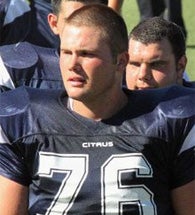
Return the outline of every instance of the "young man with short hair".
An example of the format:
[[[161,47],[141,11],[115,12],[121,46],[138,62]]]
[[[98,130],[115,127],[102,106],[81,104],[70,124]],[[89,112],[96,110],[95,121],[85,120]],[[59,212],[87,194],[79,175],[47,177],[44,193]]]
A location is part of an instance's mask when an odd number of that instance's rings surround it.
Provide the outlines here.
[[[147,89],[164,87],[175,84],[181,85],[189,87],[195,87],[195,84],[192,82],[188,82],[184,80],[184,73],[187,61],[186,54],[186,48],[185,39],[183,34],[179,26],[172,22],[163,19],[159,17],[154,17],[140,23],[134,27],[129,36],[129,54],[130,58],[126,70],[126,84],[129,89]]]
[[[60,66],[63,80],[67,93],[62,94],[57,91],[22,88],[4,93],[0,96],[0,208],[0,214],[6,215],[43,214],[115,214],[170,215],[174,214],[191,215],[194,208],[194,172],[195,164],[194,160],[195,118],[195,91],[189,88],[177,87],[151,91],[128,91],[121,88],[124,71],[128,61],[128,37],[127,30],[123,18],[108,7],[99,4],[84,6],[77,10],[67,18],[61,36],[60,59]]]

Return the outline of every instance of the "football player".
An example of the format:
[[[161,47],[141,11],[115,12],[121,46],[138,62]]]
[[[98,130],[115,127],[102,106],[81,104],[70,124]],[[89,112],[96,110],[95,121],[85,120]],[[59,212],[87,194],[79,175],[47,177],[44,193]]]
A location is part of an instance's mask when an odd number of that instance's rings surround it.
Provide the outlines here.
[[[31,88],[18,88],[1,94],[0,101],[0,214],[6,215],[25,214],[86,214],[108,214],[173,215],[171,214],[191,215],[194,209],[194,176],[195,164],[194,160],[195,132],[195,93],[193,89],[176,86],[156,90],[128,91],[121,88],[124,70],[128,62],[128,37],[126,25],[122,17],[108,7],[99,4],[84,6],[77,10],[67,18],[61,36],[60,59],[60,68],[67,93],[62,94],[54,90],[43,90]]]
[[[195,83],[191,82],[185,80],[185,70],[187,62],[185,38],[182,31],[180,27],[174,23],[170,21],[165,20],[160,17],[154,17],[143,21],[133,28],[129,36],[129,54],[130,58],[126,70],[126,84],[129,89],[137,90],[142,89],[147,89],[165,87],[174,84],[176,84],[188,87],[195,87]]]
[[[14,89],[17,87],[25,85],[36,88],[47,89],[63,89],[63,85],[59,67],[59,55],[58,53],[59,45],[57,46],[58,48],[53,48],[43,47],[44,43],[40,42],[41,46],[35,45],[36,44],[40,44],[22,37],[18,40],[20,41],[27,40],[31,42],[20,42],[16,39],[17,43],[13,44],[9,44],[9,42],[6,42],[9,38],[7,34],[5,43],[8,43],[9,45],[0,46],[0,91],[4,91],[10,89]],[[93,1],[89,0],[54,0],[50,1],[40,0],[36,0],[35,3],[31,2],[34,6],[40,9],[36,12],[44,10],[40,8],[42,6],[46,10],[48,4],[52,4],[53,12],[47,12],[48,20],[47,26],[45,23],[44,29],[50,29],[58,38],[64,24],[64,19],[70,15],[73,11],[87,4],[95,3],[102,3],[107,4],[107,1],[97,0]],[[6,18],[10,14],[16,14],[12,12],[17,10],[21,3],[26,4],[21,0],[20,1],[16,1],[0,5],[0,8],[10,8],[7,13]],[[20,32],[20,25],[16,29],[14,23],[13,25],[14,29],[18,32]],[[34,29],[33,31],[35,35],[36,33],[36,37],[32,36],[35,39],[38,35]],[[40,22],[40,26],[43,25],[43,21]],[[28,29],[24,24],[23,28]],[[45,22],[47,22],[47,18],[45,17]],[[46,31],[43,35],[47,35]],[[16,40],[11,40],[12,43]],[[56,41],[53,38],[52,41]],[[13,5],[12,7],[9,5]]]

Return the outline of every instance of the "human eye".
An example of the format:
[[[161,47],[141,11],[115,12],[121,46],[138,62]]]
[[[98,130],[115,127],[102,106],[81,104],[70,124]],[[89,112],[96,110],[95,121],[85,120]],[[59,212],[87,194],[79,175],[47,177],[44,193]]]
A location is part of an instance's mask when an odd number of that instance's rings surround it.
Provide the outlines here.
[[[156,69],[162,69],[166,64],[166,62],[164,61],[156,61],[154,62],[153,62],[150,64],[151,68]]]
[[[129,61],[128,65],[129,64],[131,66],[136,67],[140,67],[140,63],[133,61]]]
[[[83,50],[83,52],[82,50],[80,54],[82,57],[86,57],[91,58],[96,56],[94,52],[86,50]]]
[[[70,51],[65,49],[61,49],[60,54],[63,55],[71,55],[73,53]]]

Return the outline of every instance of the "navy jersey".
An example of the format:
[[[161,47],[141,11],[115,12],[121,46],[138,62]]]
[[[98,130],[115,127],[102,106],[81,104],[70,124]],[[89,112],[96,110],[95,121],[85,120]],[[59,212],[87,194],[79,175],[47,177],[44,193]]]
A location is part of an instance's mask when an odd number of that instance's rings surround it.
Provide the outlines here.
[[[23,41],[27,41],[40,46],[52,48],[59,48],[59,37],[53,33],[48,23],[47,18],[48,14],[52,12],[51,0],[35,0],[31,1],[23,0],[1,0],[0,5],[0,45],[12,44]]]
[[[195,81],[186,81],[184,78],[183,81],[183,86],[193,88],[195,88]]]
[[[48,89],[48,88],[57,89],[63,89],[63,83],[59,66],[59,57],[58,53],[56,49],[42,47],[31,44],[27,42],[20,42],[20,43],[9,45],[1,46],[0,49],[0,85],[5,86],[11,89],[18,87],[23,85],[28,86],[35,88]]]
[[[25,40],[26,37],[29,33],[31,26],[31,10],[27,1],[25,0],[1,0],[0,5],[0,45],[10,44],[17,43],[17,42]]]
[[[58,91],[27,88],[18,88],[13,91],[6,92],[0,95],[0,174],[25,186],[29,186],[29,214],[78,214],[82,215],[91,214],[107,214],[172,215],[172,211],[170,191],[193,180],[195,167],[194,155],[195,137],[195,92],[192,88],[173,87],[156,90],[130,91],[126,92],[129,102],[122,110],[112,117],[106,120],[98,121],[87,119],[73,112],[68,106],[67,96],[62,94]]]

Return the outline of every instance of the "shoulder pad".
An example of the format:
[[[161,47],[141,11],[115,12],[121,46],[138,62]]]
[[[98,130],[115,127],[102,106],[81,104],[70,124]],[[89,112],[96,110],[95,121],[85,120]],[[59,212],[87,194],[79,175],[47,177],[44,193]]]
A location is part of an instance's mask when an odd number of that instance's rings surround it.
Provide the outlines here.
[[[6,66],[11,68],[20,69],[25,69],[31,67],[36,64],[38,60],[38,56],[36,52],[30,43],[26,42],[20,42],[16,44],[14,44],[1,46],[0,49],[0,54],[2,58],[5,65]]]

